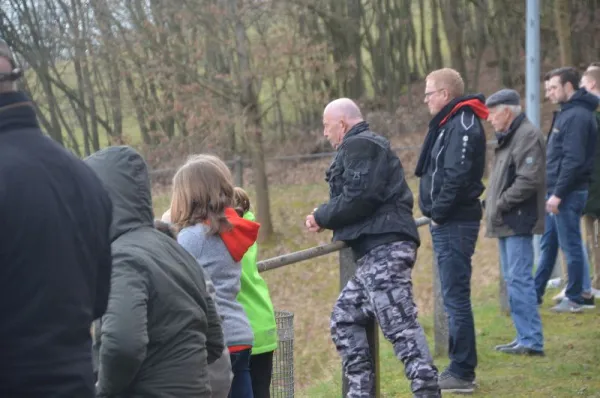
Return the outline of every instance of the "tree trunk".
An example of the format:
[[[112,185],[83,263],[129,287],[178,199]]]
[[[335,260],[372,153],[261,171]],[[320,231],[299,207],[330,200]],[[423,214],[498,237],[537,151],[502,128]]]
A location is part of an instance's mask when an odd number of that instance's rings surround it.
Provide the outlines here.
[[[357,99],[363,96],[364,92],[363,69],[362,49],[360,29],[361,27],[361,16],[363,12],[361,0],[349,0],[347,5],[348,9],[349,25],[347,31],[348,36],[347,39],[349,47],[351,50],[354,63],[354,72],[350,79],[348,87],[348,91],[347,95],[352,98]]]
[[[556,27],[556,34],[558,39],[559,45],[560,61],[562,66],[572,66],[571,34],[571,16],[569,0],[555,0],[554,14]]]
[[[430,66],[429,55],[427,47],[426,38],[427,28],[426,30],[425,5],[424,0],[419,0],[419,23],[421,27],[420,31],[421,57],[423,69],[426,71],[430,71]],[[432,20],[435,16],[434,14],[431,18]]]
[[[465,91],[468,91],[468,77],[466,63],[466,56],[463,31],[465,19],[464,16],[465,12],[464,5],[461,0],[445,0],[440,2],[446,36],[448,40],[448,45],[450,50],[452,67],[460,73],[465,83]]]
[[[441,51],[440,35],[439,20],[440,16],[439,15],[439,0],[431,0],[431,13],[432,25],[430,33],[431,49],[432,52],[431,69],[436,70],[442,68],[443,63],[443,59]]]
[[[259,100],[255,90],[255,83],[250,64],[248,40],[245,28],[238,14],[238,0],[228,0],[231,14],[235,29],[235,44],[239,68],[238,77],[241,89],[240,104],[246,115],[246,127],[250,134],[249,144],[251,152],[257,201],[257,220],[261,225],[259,233],[259,240],[263,241],[269,238],[273,232],[273,227],[270,210],[269,190],[264,157],[261,114]]]

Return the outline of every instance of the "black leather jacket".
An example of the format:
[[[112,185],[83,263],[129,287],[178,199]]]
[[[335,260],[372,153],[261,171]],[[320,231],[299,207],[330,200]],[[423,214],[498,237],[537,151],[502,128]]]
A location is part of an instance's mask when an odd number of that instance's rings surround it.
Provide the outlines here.
[[[344,241],[352,248],[357,260],[376,246],[397,241],[412,241],[419,245],[419,236],[412,212],[413,204],[413,195],[405,180],[403,167],[397,155],[391,150],[389,142],[384,138],[371,132],[366,121],[356,125],[346,134],[330,167],[326,173],[326,179],[330,188],[330,201],[318,207],[314,214],[316,222],[320,226],[334,231],[333,240]]]

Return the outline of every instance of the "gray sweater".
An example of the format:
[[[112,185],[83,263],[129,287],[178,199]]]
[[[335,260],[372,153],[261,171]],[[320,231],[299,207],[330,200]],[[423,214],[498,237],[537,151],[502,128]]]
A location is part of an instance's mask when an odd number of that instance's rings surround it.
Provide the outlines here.
[[[207,235],[208,228],[200,223],[194,226],[183,228],[177,236],[178,243],[189,252],[203,268],[207,276],[209,276],[216,289],[216,298],[217,310],[224,320],[222,324],[226,346],[253,345],[254,341],[253,333],[246,314],[242,306],[236,299],[240,289],[241,264],[234,261],[223,241],[218,235]]]

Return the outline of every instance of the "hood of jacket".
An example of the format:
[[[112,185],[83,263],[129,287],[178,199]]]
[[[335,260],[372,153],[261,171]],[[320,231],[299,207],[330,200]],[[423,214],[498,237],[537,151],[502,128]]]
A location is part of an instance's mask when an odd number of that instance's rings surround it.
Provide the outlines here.
[[[469,95],[457,98],[452,101],[448,104],[432,119],[432,123],[436,123],[438,127],[443,125],[456,113],[462,108],[469,107],[478,118],[485,120],[489,116],[489,111],[485,104],[485,97],[481,94],[477,94],[473,95]]]
[[[260,224],[245,218],[240,217],[236,211],[232,208],[225,208],[225,215],[232,227],[231,229],[220,233],[220,236],[235,262],[239,262],[247,251],[257,240]]]
[[[454,99],[443,107],[430,121],[427,135],[421,149],[421,151],[414,174],[418,177],[422,177],[428,168],[431,160],[431,151],[440,133],[440,128],[451,119],[451,117],[461,109],[467,107],[480,119],[488,119],[489,111],[485,104],[485,97],[481,94],[476,94],[459,97]]]
[[[153,227],[153,212],[150,183],[147,166],[141,155],[130,146],[114,146],[98,151],[83,160],[95,172],[103,183],[108,192],[113,204],[113,219],[111,229],[111,242],[113,242],[120,236],[127,232],[144,226]]]
[[[599,104],[599,97],[598,97],[582,88],[577,90],[569,100],[561,105],[561,112],[575,107],[582,107],[588,110],[592,111],[596,110]]]

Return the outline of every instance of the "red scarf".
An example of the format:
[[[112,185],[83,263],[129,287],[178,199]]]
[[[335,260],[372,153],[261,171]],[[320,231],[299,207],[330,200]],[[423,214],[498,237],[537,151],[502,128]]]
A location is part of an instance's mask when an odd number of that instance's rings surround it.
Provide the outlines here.
[[[234,209],[229,207],[225,209],[224,213],[232,228],[219,234],[232,257],[234,261],[239,262],[247,251],[257,240],[260,224],[240,217]]]

